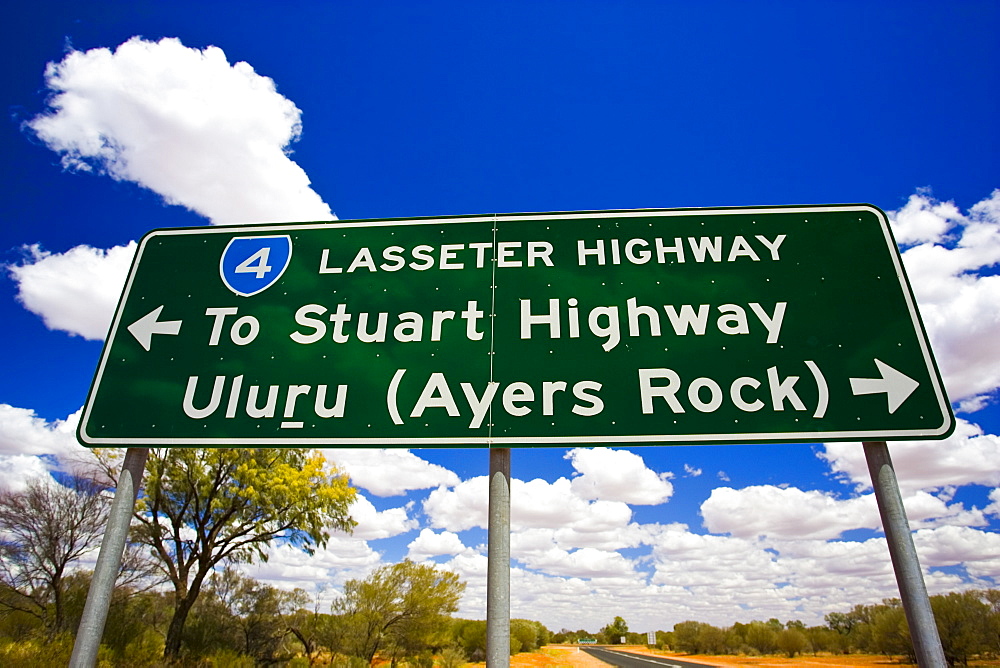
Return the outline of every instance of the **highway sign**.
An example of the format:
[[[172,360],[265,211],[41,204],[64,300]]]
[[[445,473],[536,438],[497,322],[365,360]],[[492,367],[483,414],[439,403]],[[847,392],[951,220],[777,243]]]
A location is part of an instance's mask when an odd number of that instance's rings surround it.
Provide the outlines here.
[[[944,438],[955,422],[883,211],[868,205],[831,206],[614,211],[217,227],[155,230],[142,239],[79,426],[84,445],[217,446],[511,446],[574,443],[689,443]]]

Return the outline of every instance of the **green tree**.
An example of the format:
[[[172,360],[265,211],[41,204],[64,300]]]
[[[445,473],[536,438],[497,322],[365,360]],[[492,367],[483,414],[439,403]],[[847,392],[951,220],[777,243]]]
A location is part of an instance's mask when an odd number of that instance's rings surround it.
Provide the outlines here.
[[[672,648],[682,652],[691,653],[697,653],[699,650],[699,632],[701,623],[696,621],[688,620],[674,625],[673,630],[673,635]]]
[[[342,614],[349,630],[346,642],[349,653],[371,662],[380,650],[408,653],[424,648],[434,635],[448,630],[450,614],[456,610],[465,585],[455,573],[440,570],[434,565],[417,564],[409,560],[381,567],[364,580],[351,580],[345,584],[343,597],[334,602],[334,611]]]
[[[990,605],[983,601],[983,592],[966,591],[932,596],[930,600],[945,656],[951,665],[967,665],[970,658],[975,655],[989,650],[992,633],[992,626],[990,621],[991,611]]]
[[[523,619],[512,619],[510,625],[510,634],[511,654],[519,652],[532,652],[548,642],[550,632],[540,622]]]
[[[600,630],[610,644],[621,644],[622,638],[627,636],[628,632],[628,626],[625,620],[621,616],[616,616],[612,622]]]
[[[452,624],[452,635],[454,642],[461,646],[467,656],[473,661],[484,661],[486,656],[486,644],[487,624],[485,620],[477,620],[455,619]]]
[[[809,648],[809,640],[805,633],[796,627],[782,629],[777,635],[776,642],[777,648],[789,658],[794,658],[796,655],[805,651]]]
[[[301,589],[288,592],[255,580],[227,567],[221,572],[215,572],[210,576],[202,595],[193,610],[186,629],[185,640],[186,646],[200,654],[229,650],[265,663],[275,661],[290,630],[286,617],[309,602],[309,596]]]
[[[720,654],[725,652],[727,647],[726,632],[722,629],[706,623],[702,623],[699,627],[697,635],[697,641],[698,653],[709,654]]]
[[[22,492],[7,491],[0,493],[0,610],[17,611],[36,617],[46,629],[50,637],[68,629],[65,611],[65,579],[69,565],[97,547],[105,527],[109,504],[100,487],[90,482],[74,479],[67,487],[50,479],[36,480],[29,482]]]
[[[761,654],[773,654],[777,649],[777,644],[778,630],[772,622],[751,621],[746,627],[744,636],[748,645]]]
[[[326,463],[322,455],[309,449],[215,449],[175,448],[150,450],[141,494],[135,512],[134,540],[148,546],[173,588],[173,615],[166,634],[164,656],[170,660],[179,656],[185,624],[206,580],[216,566],[226,561],[245,562],[266,558],[266,546],[276,539],[309,552],[326,544],[331,530],[351,530],[355,524],[347,513],[356,493],[343,475]],[[121,451],[97,450],[105,474],[114,481],[120,466]]]
[[[881,606],[875,606],[869,624],[871,645],[868,650],[889,656],[909,655],[913,653],[911,640],[905,615],[901,602],[897,600],[887,600]]]

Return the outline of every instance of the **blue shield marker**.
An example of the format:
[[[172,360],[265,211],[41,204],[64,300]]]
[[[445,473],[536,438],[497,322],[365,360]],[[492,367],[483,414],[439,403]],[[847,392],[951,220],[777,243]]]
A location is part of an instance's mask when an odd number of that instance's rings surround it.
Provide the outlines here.
[[[292,253],[292,243],[289,235],[276,235],[257,237],[234,237],[224,249],[220,262],[220,275],[226,286],[237,295],[248,297],[259,293],[267,289],[279,279],[289,264]]]

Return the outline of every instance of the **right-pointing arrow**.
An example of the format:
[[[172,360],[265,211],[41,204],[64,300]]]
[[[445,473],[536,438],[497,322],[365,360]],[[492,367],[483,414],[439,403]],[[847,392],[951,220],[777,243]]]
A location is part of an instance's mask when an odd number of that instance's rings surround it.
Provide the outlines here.
[[[873,359],[881,376],[880,378],[849,378],[853,395],[886,393],[888,402],[888,410],[890,414],[894,413],[906,400],[919,385],[919,382],[914,380],[878,359]]]

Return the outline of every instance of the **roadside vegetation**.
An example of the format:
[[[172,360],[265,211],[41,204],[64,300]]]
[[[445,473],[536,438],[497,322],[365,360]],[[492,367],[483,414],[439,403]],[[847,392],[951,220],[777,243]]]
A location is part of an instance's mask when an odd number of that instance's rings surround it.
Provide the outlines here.
[[[237,668],[269,666],[361,668],[383,664],[391,668],[453,668],[486,659],[486,621],[453,618],[465,587],[456,574],[434,565],[407,561],[381,567],[364,578],[348,581],[333,604],[320,604],[303,590],[286,591],[247,577],[235,567],[264,557],[266,545],[276,542],[309,551],[326,544],[332,530],[349,531],[355,523],[347,514],[355,493],[343,476],[306,450],[175,450],[151,451],[143,493],[133,523],[132,538],[112,601],[97,665],[103,668],[170,666]],[[67,666],[92,576],[78,564],[94,558],[106,520],[118,464],[113,453],[98,453],[102,465],[89,477],[29,483],[22,491],[0,493],[0,664],[5,668]],[[698,621],[684,621],[654,635],[657,649],[690,654],[800,657],[807,654],[871,654],[913,660],[907,623],[899,600],[828,613],[822,627],[774,619],[718,627]],[[951,665],[968,665],[973,660],[1000,660],[1000,590],[968,590],[931,597],[946,657]],[[631,632],[619,615],[600,629],[552,632],[536,620],[511,620],[510,654],[535,652],[549,643],[647,645],[648,634]]]

